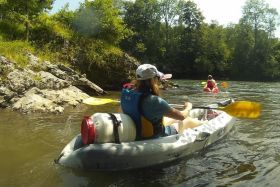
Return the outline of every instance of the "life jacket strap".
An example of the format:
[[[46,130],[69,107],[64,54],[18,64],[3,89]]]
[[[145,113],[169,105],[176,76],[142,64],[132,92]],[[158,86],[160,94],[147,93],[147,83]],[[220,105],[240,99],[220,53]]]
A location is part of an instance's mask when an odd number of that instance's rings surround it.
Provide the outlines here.
[[[162,121],[162,119],[160,119],[160,120],[153,124],[154,128],[154,136],[157,136],[155,137],[160,136],[164,136],[165,131],[164,133],[164,127]]]
[[[114,114],[110,113],[108,113],[110,116],[112,120],[113,124],[114,128],[113,126],[113,131],[115,139],[115,143],[121,144],[120,143],[119,136],[118,127],[120,126],[121,122],[122,121],[117,120],[116,116]]]

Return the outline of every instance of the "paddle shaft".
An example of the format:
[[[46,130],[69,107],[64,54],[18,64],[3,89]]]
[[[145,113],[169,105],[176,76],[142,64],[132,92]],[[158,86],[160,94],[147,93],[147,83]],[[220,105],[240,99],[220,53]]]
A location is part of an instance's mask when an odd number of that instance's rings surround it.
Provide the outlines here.
[[[225,89],[229,88],[228,87],[228,83],[225,81],[220,83],[215,83],[218,85],[219,84]],[[202,85],[204,85],[208,82],[201,82]]]
[[[198,109],[219,109],[217,108],[213,108],[205,106],[195,106],[191,108],[193,108],[193,109],[197,108]],[[176,104],[168,104],[172,107],[177,108],[184,108],[185,106],[186,105]]]
[[[211,109],[220,110],[225,112],[232,116],[242,118],[252,118],[250,119],[258,118],[260,115],[261,110],[261,106],[259,103],[246,101],[238,101],[229,104],[223,107],[214,108],[210,107],[192,107],[194,108],[207,109]],[[170,105],[176,108],[177,107],[184,107],[184,105],[171,104],[173,105]]]
[[[220,110],[225,112],[232,116],[242,118],[257,118],[260,116],[261,106],[259,103],[246,101],[238,101],[229,104],[223,107],[214,108],[205,106],[198,107],[194,107],[192,108],[208,109],[212,110],[210,109]],[[83,103],[91,105],[101,105],[111,103],[119,103],[119,101],[117,100],[108,99],[96,98],[90,97],[92,98],[85,99],[83,102]],[[169,105],[175,108],[185,108],[185,106],[183,105],[175,104],[171,104]]]

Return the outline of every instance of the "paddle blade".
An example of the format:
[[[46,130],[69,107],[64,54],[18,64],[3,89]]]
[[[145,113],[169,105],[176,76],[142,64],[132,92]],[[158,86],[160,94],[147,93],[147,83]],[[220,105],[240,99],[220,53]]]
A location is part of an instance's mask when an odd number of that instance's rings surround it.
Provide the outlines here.
[[[119,101],[111,99],[105,98],[99,98],[89,97],[91,98],[84,99],[83,102],[84,104],[93,105],[101,105],[109,103],[115,103],[119,102]]]
[[[261,110],[261,106],[259,103],[246,101],[239,101],[232,103],[225,107],[220,109],[233,116],[239,118],[252,118],[250,119],[258,118],[260,115]]]
[[[228,87],[228,83],[226,82],[222,82],[221,85],[224,89],[227,89]]]

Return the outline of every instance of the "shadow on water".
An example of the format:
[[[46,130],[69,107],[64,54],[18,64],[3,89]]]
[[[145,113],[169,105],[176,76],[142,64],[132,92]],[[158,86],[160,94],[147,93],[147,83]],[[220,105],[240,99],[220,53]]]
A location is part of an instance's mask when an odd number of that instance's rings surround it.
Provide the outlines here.
[[[67,186],[77,186],[82,184],[86,186],[133,186],[137,187],[144,186],[169,186],[178,184],[183,183],[187,179],[199,177],[201,175],[198,173],[192,175],[190,171],[186,173],[188,161],[185,160],[192,158],[185,157],[187,158],[181,159],[176,161],[155,166],[141,169],[137,169],[125,171],[110,171],[112,172],[104,171],[85,171],[63,168],[59,168],[61,178],[63,179],[63,183]],[[191,174],[189,177],[188,174]]]

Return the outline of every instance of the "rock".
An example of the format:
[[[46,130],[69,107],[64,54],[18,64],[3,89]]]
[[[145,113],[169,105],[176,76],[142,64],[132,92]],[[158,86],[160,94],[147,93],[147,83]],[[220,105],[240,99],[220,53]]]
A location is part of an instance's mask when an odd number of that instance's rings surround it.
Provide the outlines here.
[[[29,53],[28,51],[27,56],[29,60],[29,62],[28,67],[37,66],[39,63],[39,58],[35,56],[31,53]]]
[[[70,86],[70,87],[60,90],[56,91],[54,90],[43,90],[41,95],[50,100],[51,100],[58,105],[62,106],[67,105],[75,106],[82,102],[85,99],[91,96],[87,95],[89,94],[84,93],[79,89],[73,86]]]
[[[29,60],[30,62],[28,66],[23,69],[17,69],[15,65],[4,57],[0,55],[0,71],[1,75],[0,82],[1,83],[0,90],[0,107],[4,109],[8,107],[18,111],[26,113],[33,112],[42,112],[61,113],[64,111],[64,107],[69,106],[76,106],[81,103],[85,99],[90,97],[87,93],[94,95],[98,95],[107,94],[104,90],[86,78],[85,75],[81,75],[72,69],[63,65],[54,65],[47,61],[40,62],[40,59],[30,53],[28,53]]]
[[[89,90],[93,90],[99,95],[103,95],[107,93],[108,92],[106,92],[98,86],[87,79],[85,78],[81,78],[79,79],[73,83],[76,86],[82,90],[90,94],[91,95],[92,95],[92,91]]]
[[[35,83],[35,86],[41,89],[52,89],[57,90],[65,88],[70,86],[70,84],[66,81],[59,78],[48,72],[40,71],[37,75],[37,79]]]
[[[41,90],[37,88],[33,88],[26,92],[23,97],[22,97],[14,104],[12,108],[15,110],[18,110],[25,113],[32,112],[45,112],[60,113],[64,111],[64,106],[71,105],[71,106],[75,106],[82,102],[82,100],[89,97],[90,96],[86,94],[82,92],[82,91],[75,87],[72,86],[61,90]]]
[[[39,95],[36,93],[37,89],[31,89],[26,93],[24,97],[20,98],[13,106],[12,109],[17,110],[18,110],[25,113],[32,112],[47,112],[47,111],[51,112],[55,111],[55,108],[58,107],[57,105],[50,100],[45,98],[40,95]]]
[[[7,78],[8,78],[7,85],[9,89],[15,92],[17,92],[21,94],[25,92],[27,90],[35,85],[35,82],[33,78],[36,74],[33,71],[29,70],[24,70],[14,69],[13,71],[8,74]]]
[[[0,86],[0,95],[6,96],[10,96],[14,94],[14,92],[13,92],[9,89],[3,86]]]
[[[75,86],[79,88],[85,92],[91,95],[103,95],[107,93],[101,88],[92,82],[85,78],[85,75],[80,76],[79,74],[78,74],[72,69],[63,65],[50,65],[52,64],[48,65],[47,70],[49,72],[53,75],[61,79],[66,81],[70,84]]]
[[[74,78],[70,77],[74,74],[66,74],[68,73],[62,70],[56,65],[48,65],[47,67],[47,71],[57,77],[63,80],[67,80],[69,79],[70,81]]]
[[[0,66],[1,70],[6,68],[6,69],[11,71],[12,70],[14,69],[14,64],[5,58],[6,57],[0,56]]]

